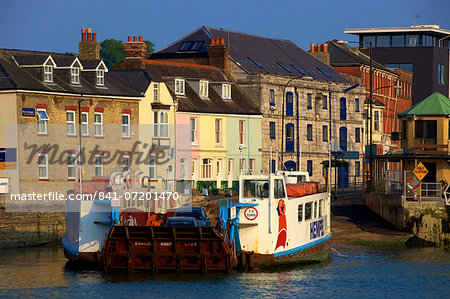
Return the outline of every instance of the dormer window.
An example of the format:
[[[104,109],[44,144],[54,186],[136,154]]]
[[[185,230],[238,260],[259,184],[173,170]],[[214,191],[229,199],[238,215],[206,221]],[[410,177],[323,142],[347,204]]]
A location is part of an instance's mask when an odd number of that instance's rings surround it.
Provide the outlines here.
[[[184,95],[185,93],[185,80],[183,79],[175,79],[175,94],[180,95]]]
[[[71,70],[71,83],[74,84],[79,84],[80,82],[79,76],[80,72],[80,68],[78,67],[72,67]]]
[[[44,82],[53,82],[53,66],[49,65],[44,65]]]
[[[229,84],[222,84],[222,98],[225,99],[231,99],[231,85]]]
[[[104,85],[104,70],[102,69],[97,69],[96,74],[96,84],[102,86]]]
[[[208,98],[208,81],[202,80],[200,80],[199,85],[199,93],[200,97]]]

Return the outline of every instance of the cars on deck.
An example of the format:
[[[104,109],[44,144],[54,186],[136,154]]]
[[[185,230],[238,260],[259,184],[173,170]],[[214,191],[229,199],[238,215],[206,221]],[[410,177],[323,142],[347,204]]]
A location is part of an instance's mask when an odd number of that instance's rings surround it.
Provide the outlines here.
[[[196,219],[199,225],[203,227],[207,227],[211,225],[211,221],[203,207],[182,207],[178,209],[177,209],[174,214],[173,216],[176,217],[192,217]]]

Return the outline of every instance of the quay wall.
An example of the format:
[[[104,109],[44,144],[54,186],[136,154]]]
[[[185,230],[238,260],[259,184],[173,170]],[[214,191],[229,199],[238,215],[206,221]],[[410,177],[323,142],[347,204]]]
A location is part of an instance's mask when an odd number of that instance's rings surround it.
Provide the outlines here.
[[[406,222],[404,210],[402,206],[402,195],[392,194],[387,195],[379,193],[365,193],[365,203],[368,207],[387,221],[392,224],[398,229],[404,231],[406,228]]]
[[[56,241],[61,239],[65,232],[65,212],[54,213],[8,212],[5,211],[4,200],[4,195],[0,193],[0,248],[10,248],[36,246]]]

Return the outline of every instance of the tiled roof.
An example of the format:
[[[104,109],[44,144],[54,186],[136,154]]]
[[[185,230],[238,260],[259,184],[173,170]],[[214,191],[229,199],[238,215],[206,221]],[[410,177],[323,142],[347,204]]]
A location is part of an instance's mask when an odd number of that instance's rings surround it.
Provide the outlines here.
[[[143,94],[146,92],[149,86],[152,81],[159,81],[161,80],[156,80],[150,76],[146,70],[110,70],[108,73],[109,77],[110,77],[124,85],[133,89]]]
[[[446,97],[438,92],[436,92],[431,95],[400,114],[400,116],[417,115],[417,116],[422,115],[424,116],[429,115],[450,115],[450,99]]]
[[[210,66],[152,60],[145,60],[146,70],[152,77],[161,78],[166,84],[173,99],[176,99],[178,104],[178,111],[189,112],[217,113],[236,114],[259,114],[258,109],[245,95],[240,89],[226,78],[216,67]],[[208,99],[200,98],[196,86],[199,80],[208,80]],[[175,78],[181,78],[185,79],[185,95],[175,95]],[[231,83],[231,100],[223,99],[220,93],[222,88],[222,83]]]
[[[105,73],[105,82],[104,86],[97,86],[91,77],[85,72],[81,72],[80,80],[80,84],[72,84],[67,80],[70,80],[70,73],[65,76],[60,76],[65,72],[69,72],[69,70],[55,70],[53,74],[53,82],[49,83],[44,83],[40,77],[41,69],[34,67],[21,67],[17,65],[19,62],[17,58],[21,61],[22,65],[40,65],[51,55],[55,62],[58,61],[64,66],[70,66],[76,57],[70,54],[66,54],[17,50],[0,49],[0,90],[18,90],[16,89],[35,91],[54,92],[89,95],[141,97],[140,93],[123,85],[109,77],[108,73]],[[89,69],[90,65],[86,65],[82,62],[84,69]],[[99,62],[98,60],[95,65],[97,66]]]
[[[229,55],[233,61],[248,73],[259,73],[297,77],[309,76],[315,79],[325,81],[349,83],[331,67],[308,53],[290,41],[286,40],[264,37],[223,29],[219,29],[203,26],[180,39],[163,49],[153,54],[152,57],[157,59],[176,55],[190,57],[194,55],[203,56],[207,55],[207,47],[211,42],[212,38],[224,38],[224,43],[229,46]],[[198,49],[193,50],[195,42],[203,42]],[[185,50],[184,45],[188,42],[192,42],[192,47]]]
[[[370,57],[366,55],[358,50],[354,51],[349,45],[345,44],[339,43],[335,40],[328,42],[328,51],[330,54],[330,63],[333,67],[354,66],[365,65],[370,66]],[[390,73],[397,74],[393,70],[386,67],[382,64],[372,59],[372,67],[383,70]]]

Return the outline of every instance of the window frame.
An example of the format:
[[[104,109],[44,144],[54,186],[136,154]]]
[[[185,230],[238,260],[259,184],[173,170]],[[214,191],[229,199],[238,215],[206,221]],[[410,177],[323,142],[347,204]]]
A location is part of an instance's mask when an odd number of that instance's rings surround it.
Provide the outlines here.
[[[122,171],[123,172],[127,171],[131,169],[131,163],[130,156],[128,155],[122,155],[122,159],[121,163]],[[127,161],[127,164],[125,165],[125,161]],[[127,166],[126,170],[125,167],[126,166]]]
[[[153,83],[153,98],[154,102],[159,102],[159,84],[157,83]]]
[[[94,176],[97,177],[102,177],[104,173],[103,156],[104,155],[96,154],[94,158]],[[96,175],[98,174],[98,168],[100,171],[100,175]],[[97,162],[100,161],[100,163]]]
[[[213,169],[213,159],[209,158],[202,158],[201,171],[201,178],[204,179],[212,179]],[[210,174],[209,175],[209,176],[206,175]],[[206,165],[205,163],[206,160]]]
[[[355,98],[355,112],[360,112],[360,103],[359,98]]]
[[[355,130],[355,143],[360,143],[361,141],[361,131],[359,127],[356,127]]]
[[[67,136],[77,136],[76,127],[76,123],[75,118],[76,120],[76,115],[75,111],[71,110],[66,110],[66,130]],[[69,129],[70,125],[73,125],[73,132],[69,132]],[[68,117],[69,115],[69,114],[73,116],[73,119],[70,121]]]
[[[323,125],[322,128],[322,141],[327,142],[328,142],[328,127],[327,125]]]
[[[224,99],[228,100],[232,98],[231,95],[231,84],[222,84],[222,99]]]
[[[223,144],[222,131],[223,133],[222,124],[222,119],[220,118],[216,118],[215,121],[215,141],[217,147],[217,145],[221,145]]]
[[[307,140],[309,141],[313,141],[313,125],[311,124],[307,124]]]
[[[130,125],[131,119],[131,115],[128,113],[123,113],[122,116],[122,138],[130,138],[131,136],[131,123]],[[127,119],[128,123],[124,123],[124,118]],[[126,132],[124,132],[124,129],[126,129]]]
[[[438,72],[437,83],[440,84],[444,85],[445,83],[445,65],[443,64],[438,64]]]
[[[313,175],[313,161],[311,160],[307,160],[307,172],[309,173],[310,179]]]
[[[104,77],[105,71],[102,69],[97,69],[96,72],[96,85],[99,86],[104,86]]]
[[[94,112],[94,137],[103,137],[103,113],[101,112]],[[100,122],[97,122],[97,120],[96,116],[100,116]],[[100,134],[97,134],[97,128],[101,129],[100,130]]]
[[[76,161],[77,163],[76,155],[74,154],[69,154],[67,160],[68,169],[67,176],[68,180],[75,180],[76,178]],[[70,176],[70,169],[72,169],[73,167],[73,176]],[[70,158],[73,158],[73,164],[69,163],[71,162]]]
[[[328,96],[326,95],[322,95],[322,109],[327,110],[328,108]]]
[[[197,141],[197,119],[196,117],[192,117],[191,116],[190,121],[191,144],[198,144]]]
[[[307,93],[307,110],[312,110],[312,93]]]
[[[54,67],[51,65],[45,64],[43,70],[43,81],[46,83],[52,83],[53,81],[53,71]]]
[[[156,154],[149,154],[149,178],[152,180],[156,179],[157,175],[156,170],[157,172],[156,163]],[[153,176],[152,173],[152,169],[153,171]]]
[[[37,110],[36,108],[37,120],[37,134],[40,135],[46,135],[48,134],[47,123],[49,119],[47,112],[45,108],[38,108]],[[46,116],[47,119],[41,119],[41,117],[39,113],[40,111],[44,112]],[[44,131],[40,132],[40,123],[43,125]]]
[[[48,166],[48,154],[46,153],[39,153],[38,156],[38,162],[37,160],[38,168],[38,176],[40,180],[45,180],[49,179]],[[45,176],[41,176],[41,175],[40,171],[42,167],[45,169]],[[46,158],[45,159],[45,163],[43,164],[39,163],[41,162],[40,159],[42,157]]]
[[[71,67],[71,83],[74,84],[80,84],[80,68],[78,67]]]
[[[269,125],[269,129],[270,139],[276,139],[276,126],[275,122],[270,122]]]
[[[239,145],[246,146],[246,130],[247,132],[246,124],[246,120],[239,120]]]
[[[203,98],[208,98],[209,92],[209,84],[207,80],[200,80],[199,83],[199,96]]]
[[[82,128],[81,132],[82,136],[89,136],[89,112],[82,112],[81,115],[81,122]],[[86,116],[86,120],[84,122],[83,120],[83,116]],[[86,128],[86,133],[84,132],[84,128]]]
[[[184,79],[176,78],[175,81],[175,94],[178,95],[185,95],[185,81]]]
[[[274,107],[276,106],[275,99],[275,91],[274,89],[270,89],[269,92],[269,106]]]

